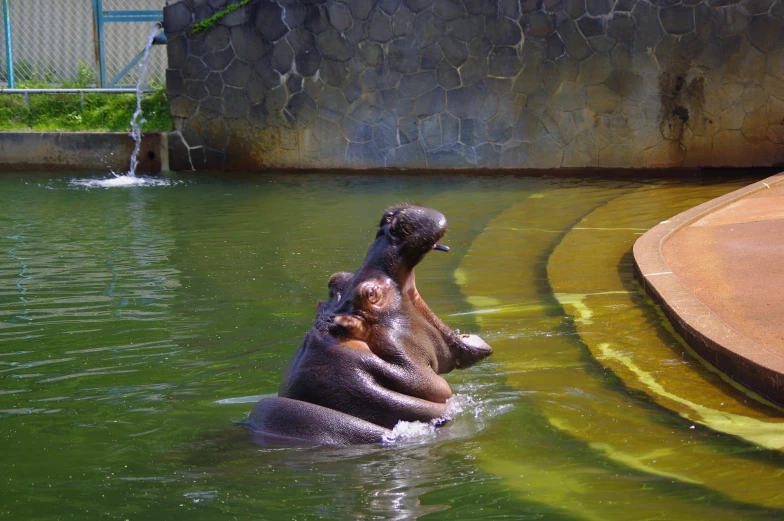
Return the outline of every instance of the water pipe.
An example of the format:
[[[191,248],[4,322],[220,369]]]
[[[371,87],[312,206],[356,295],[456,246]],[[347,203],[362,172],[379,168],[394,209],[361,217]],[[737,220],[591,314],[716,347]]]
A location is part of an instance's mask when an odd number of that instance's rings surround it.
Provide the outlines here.
[[[162,30],[154,37],[152,44],[153,42],[153,45],[163,45],[167,44],[167,38],[164,31]],[[162,22],[159,22],[154,25],[157,25],[160,29],[163,29],[163,25]]]

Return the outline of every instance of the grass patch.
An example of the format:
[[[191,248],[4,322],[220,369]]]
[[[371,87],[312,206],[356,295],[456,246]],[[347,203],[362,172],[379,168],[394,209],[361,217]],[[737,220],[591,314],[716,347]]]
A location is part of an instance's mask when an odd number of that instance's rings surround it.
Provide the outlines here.
[[[134,94],[113,94],[85,93],[83,100],[79,94],[29,94],[30,106],[26,106],[24,95],[6,94],[0,95],[0,131],[131,131],[130,122],[136,107],[136,98]],[[157,87],[154,92],[145,95],[142,102],[143,116],[146,121],[143,126],[144,132],[164,132],[173,130],[173,123],[170,115],[168,98],[163,87]]]

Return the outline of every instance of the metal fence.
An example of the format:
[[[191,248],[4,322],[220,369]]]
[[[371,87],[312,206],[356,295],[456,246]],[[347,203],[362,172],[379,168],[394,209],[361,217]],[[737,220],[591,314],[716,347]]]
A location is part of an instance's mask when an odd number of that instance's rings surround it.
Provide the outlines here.
[[[147,37],[156,21],[162,20],[162,9],[166,0],[0,0],[2,21],[0,29],[0,87],[9,87],[13,78],[16,87],[116,87],[134,85],[137,81],[134,63],[144,48]],[[154,80],[162,84],[165,77],[166,59],[165,46],[153,46],[150,55],[150,69]],[[8,63],[9,53],[12,57],[13,75]]]

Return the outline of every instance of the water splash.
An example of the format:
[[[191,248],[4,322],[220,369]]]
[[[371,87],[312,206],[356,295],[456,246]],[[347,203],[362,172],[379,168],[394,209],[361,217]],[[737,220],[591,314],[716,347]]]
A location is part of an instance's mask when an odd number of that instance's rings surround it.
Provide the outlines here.
[[[71,179],[69,184],[76,187],[97,188],[127,187],[142,186],[170,186],[178,183],[165,178],[139,177],[129,174],[122,175],[112,172],[113,177],[101,179]]]
[[[436,426],[432,423],[399,421],[393,428],[391,434],[385,436],[383,442],[386,444],[390,444],[400,440],[419,441],[427,441],[436,437]]]
[[[383,445],[414,445],[433,442],[437,439],[455,439],[473,435],[477,432],[483,430],[488,420],[498,415],[506,413],[512,407],[508,403],[499,403],[495,400],[486,400],[475,396],[471,389],[468,389],[469,394],[456,394],[446,401],[447,409],[444,418],[428,422],[412,422],[400,421],[393,428],[391,433],[383,439]],[[445,419],[448,423],[443,427],[438,427]]]

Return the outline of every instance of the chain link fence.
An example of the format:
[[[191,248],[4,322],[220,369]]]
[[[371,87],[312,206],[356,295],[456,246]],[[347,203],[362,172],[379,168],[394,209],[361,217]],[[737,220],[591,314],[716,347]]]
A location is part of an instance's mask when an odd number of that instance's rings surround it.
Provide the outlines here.
[[[14,80],[16,88],[35,87],[100,87],[102,65],[105,87],[135,85],[137,68],[133,65],[126,74],[119,75],[144,49],[145,43],[154,23],[150,21],[114,21],[110,15],[130,11],[154,11],[161,13],[166,0],[0,0],[0,4],[5,3],[8,19],[0,28],[0,87],[9,86],[9,73],[5,26],[10,25]],[[155,45],[150,52],[151,77],[158,83],[163,83],[165,77],[166,59],[165,45]],[[105,19],[102,26],[103,46],[103,66],[100,52],[97,10],[101,11]]]

